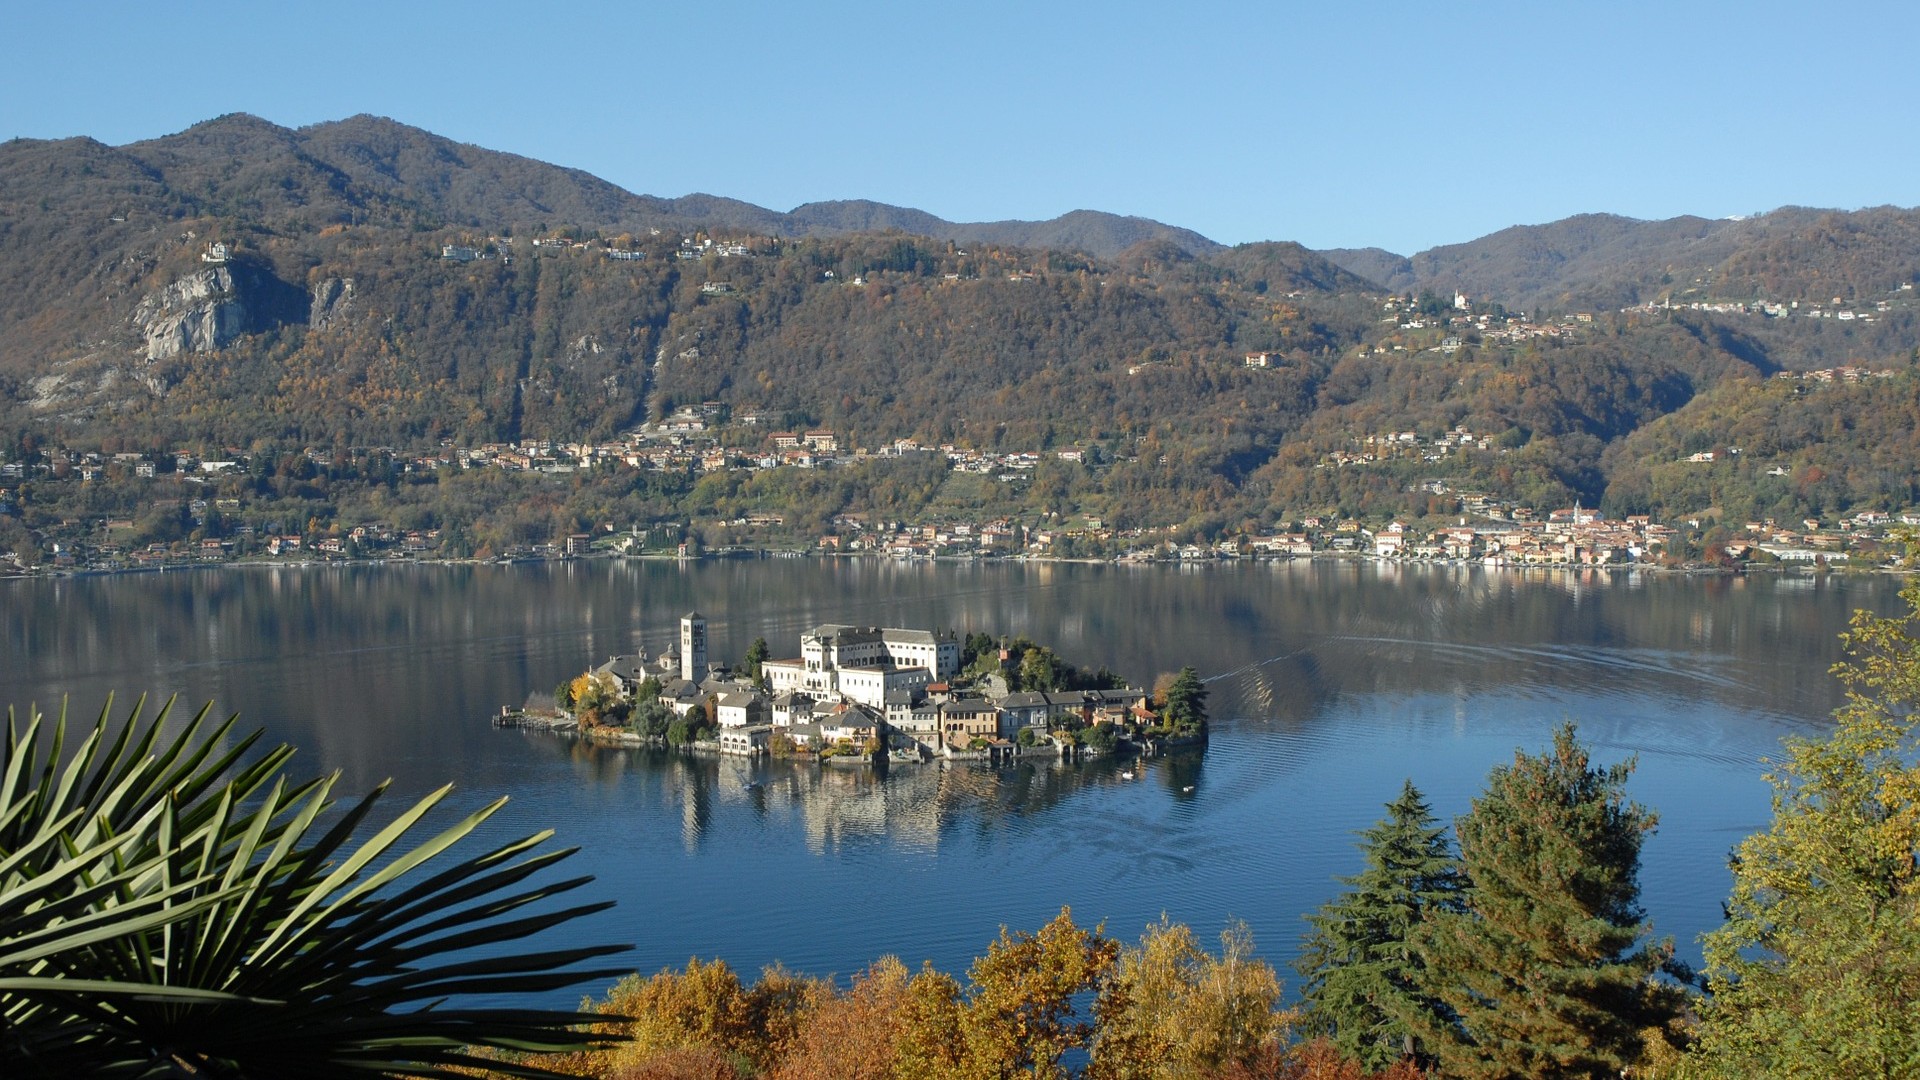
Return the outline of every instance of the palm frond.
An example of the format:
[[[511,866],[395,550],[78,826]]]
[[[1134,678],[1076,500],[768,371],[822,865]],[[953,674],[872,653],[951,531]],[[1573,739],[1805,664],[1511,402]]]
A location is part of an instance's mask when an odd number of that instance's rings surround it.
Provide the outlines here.
[[[183,1068],[216,1076],[333,1077],[349,1074],[452,1076],[455,1067],[479,1064],[515,1076],[547,1076],[538,1068],[477,1058],[475,1046],[526,1053],[568,1050],[610,1041],[591,1029],[600,1016],[561,1010],[448,1007],[464,997],[545,993],[621,972],[583,967],[629,946],[599,945],[514,951],[518,944],[611,906],[605,901],[558,907],[553,899],[589,884],[587,876],[545,883],[539,878],[573,850],[544,850],[551,832],[536,833],[445,865],[448,855],[505,804],[497,800],[430,834],[419,835],[449,789],[432,792],[377,826],[372,821],[385,784],[342,809],[332,801],[338,775],[294,782],[283,771],[292,751],[283,745],[252,756],[260,733],[234,739],[235,717],[214,723],[205,707],[169,734],[171,701],[147,718],[144,699],[116,726],[110,700],[86,736],[69,747],[65,709],[54,723],[9,712],[0,782],[0,1075],[140,1076]]]

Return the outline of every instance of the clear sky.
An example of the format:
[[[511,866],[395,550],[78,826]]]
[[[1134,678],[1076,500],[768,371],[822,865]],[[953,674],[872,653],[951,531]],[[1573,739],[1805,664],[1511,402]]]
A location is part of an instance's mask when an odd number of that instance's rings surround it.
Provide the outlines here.
[[[1404,253],[1581,212],[1724,217],[1792,205],[1846,208],[1920,203],[1920,138],[1914,137],[1920,3],[1603,3],[1015,3],[730,3],[386,2],[106,3],[0,0],[0,137],[90,136],[115,145],[171,133],[225,112],[247,112],[295,128],[366,111],[468,142],[586,170],[636,192],[670,197],[704,191],[783,210],[814,200],[862,198],[921,209],[950,220],[1045,219],[1080,207],[1150,217],[1229,243],[1293,239],[1317,248],[1377,245]]]

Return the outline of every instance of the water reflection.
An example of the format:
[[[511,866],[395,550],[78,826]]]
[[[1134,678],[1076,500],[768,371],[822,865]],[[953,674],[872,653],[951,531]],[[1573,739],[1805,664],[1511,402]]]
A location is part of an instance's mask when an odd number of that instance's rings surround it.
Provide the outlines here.
[[[959,971],[1002,925],[1039,926],[1064,903],[1128,936],[1164,911],[1210,935],[1231,915],[1247,918],[1276,962],[1290,956],[1300,920],[1356,868],[1352,839],[1411,776],[1443,817],[1462,812],[1492,766],[1574,718],[1602,761],[1640,755],[1633,794],[1662,813],[1662,829],[1646,846],[1647,908],[1683,950],[1718,917],[1727,849],[1768,813],[1757,762],[1788,732],[1815,730],[1840,699],[1827,673],[1852,608],[1892,609],[1897,582],[1879,578],[1698,579],[1625,571],[1526,571],[1319,561],[1191,568],[784,560],[744,562],[249,569],[0,583],[0,698],[21,705],[67,695],[89,717],[109,691],[171,693],[230,712],[299,747],[298,770],[343,770],[345,791],[394,777],[396,802],[456,779],[462,809],[510,793],[517,803],[486,827],[514,836],[552,825],[620,902],[611,933],[639,943],[638,968],[719,955],[749,972],[775,959],[814,973],[852,971],[887,950]],[[707,614],[713,655],[732,659],[763,635],[779,654],[821,621],[1028,634],[1085,667],[1106,666],[1142,682],[1192,663],[1208,681],[1216,735],[1207,751],[1148,762],[1126,781],[1121,763],[1026,760],[1011,768],[929,767],[881,771],[717,760],[586,744],[488,726],[484,718],[613,654],[664,647],[689,608]],[[854,900],[908,917],[842,930],[781,913],[839,911]]]
[[[683,851],[696,855],[740,823],[724,816],[749,817],[758,830],[798,834],[811,855],[826,858],[863,845],[879,844],[901,855],[933,855],[958,838],[988,836],[1022,828],[1028,820],[1041,819],[1081,793],[1100,788],[1132,788],[1174,801],[1198,800],[1205,756],[1201,750],[1186,749],[1148,760],[1098,759],[1075,761],[1035,755],[1005,766],[947,762],[887,766],[819,764],[806,759],[754,760],[609,745],[550,735],[503,733],[504,737],[548,742],[548,750],[564,755],[576,780],[677,815]]]

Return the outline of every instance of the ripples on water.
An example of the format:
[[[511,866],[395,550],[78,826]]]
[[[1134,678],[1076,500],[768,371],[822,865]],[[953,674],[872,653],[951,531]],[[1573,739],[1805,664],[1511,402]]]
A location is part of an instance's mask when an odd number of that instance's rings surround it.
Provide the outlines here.
[[[1292,959],[1304,915],[1360,868],[1354,840],[1410,777],[1445,819],[1464,811],[1492,766],[1545,745],[1558,722],[1575,719],[1599,763],[1639,755],[1632,793],[1664,816],[1644,855],[1645,904],[1661,931],[1697,960],[1696,935],[1718,921],[1728,848],[1767,819],[1759,762],[1785,734],[1814,731],[1839,698],[1826,673],[1852,607],[1891,608],[1895,584],[1875,579],[1693,579],[1307,563],[1192,569],[781,562],[257,571],[0,583],[0,693],[19,705],[69,692],[86,716],[108,690],[179,691],[188,702],[212,699],[298,746],[304,769],[343,769],[349,791],[393,775],[399,796],[458,781],[460,807],[513,795],[485,832],[500,841],[552,825],[618,907],[583,933],[638,943],[631,962],[642,971],[716,955],[749,972],[777,960],[803,972],[849,974],[885,952],[960,972],[1003,925],[1033,929],[1063,906],[1129,940],[1163,912],[1208,936],[1241,917],[1277,965]],[[1189,663],[1207,678],[1216,725],[1209,749],[1138,764],[1029,762],[998,771],[966,766],[863,770],[722,761],[594,747],[486,726],[483,717],[617,652],[667,644],[684,610],[706,613],[717,656],[738,656],[757,635],[788,651],[801,631],[827,620],[1028,634],[1089,668],[1104,665],[1142,681]]]

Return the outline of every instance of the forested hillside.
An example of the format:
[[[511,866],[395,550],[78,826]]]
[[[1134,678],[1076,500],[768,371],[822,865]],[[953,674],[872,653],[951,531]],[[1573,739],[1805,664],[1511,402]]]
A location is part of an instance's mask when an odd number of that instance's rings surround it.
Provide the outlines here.
[[[1649,302],[1715,299],[1786,300],[1812,297],[1853,301],[1882,295],[1920,277],[1920,211],[1887,206],[1850,213],[1790,207],[1747,218],[1711,220],[1691,216],[1648,222],[1607,214],[1580,215],[1544,225],[1515,226],[1470,242],[1436,247],[1407,258],[1375,248],[1324,252],[1338,265],[1396,291],[1462,292],[1520,310],[1614,308]]]
[[[1798,517],[1911,507],[1920,222],[1913,211],[1784,211],[1743,222],[1638,222],[1598,215],[1504,233],[1404,260],[1380,251],[1318,254],[1284,241],[1225,248],[1156,223],[1081,212],[1051,222],[962,226],[876,203],[813,204],[785,215],[722,199],[637,196],[581,173],[456,143],[367,116],[295,131],[236,115],[121,149],[82,139],[0,145],[0,465],[0,515],[16,547],[56,522],[142,511],[155,495],[103,467],[93,488],[55,483],[82,457],[240,461],[250,474],[225,497],[268,524],[402,519],[524,540],[604,523],[760,517],[822,530],[838,515],[1014,517],[1034,524],[1080,518],[1201,538],[1286,525],[1310,514],[1380,519],[1582,504],[1622,514]],[[624,456],[653,464],[550,477],[479,477],[433,469],[470,447],[604,444],[697,407],[714,421],[703,446]],[[826,431],[840,468],[799,480],[773,451],[773,431]],[[953,450],[931,459],[878,456],[901,445]],[[960,461],[966,453],[1013,455],[1014,470]]]

